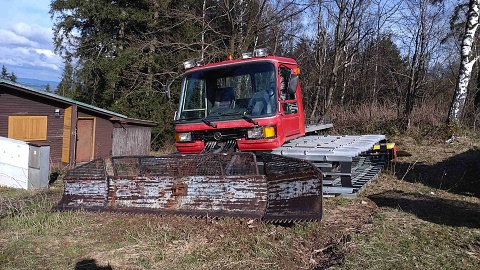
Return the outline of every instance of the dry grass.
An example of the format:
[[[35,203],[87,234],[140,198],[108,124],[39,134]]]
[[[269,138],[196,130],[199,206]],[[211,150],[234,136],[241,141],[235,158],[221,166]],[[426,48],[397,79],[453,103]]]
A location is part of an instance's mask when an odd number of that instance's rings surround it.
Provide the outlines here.
[[[397,136],[405,133],[403,120],[398,116],[404,113],[397,110],[398,106],[390,102],[366,104],[368,103],[352,106],[337,106],[331,109],[330,115],[328,117],[331,122],[335,123],[335,131],[340,134],[363,134],[368,133],[385,134],[391,136]],[[414,108],[410,121],[410,126],[407,132],[407,135],[416,139],[425,139],[434,140],[437,142],[443,141],[450,135],[445,127],[446,116],[449,108],[443,104],[436,103],[434,99],[423,102]]]
[[[163,217],[148,215],[128,215],[109,213],[72,212],[50,212],[51,207],[60,199],[62,189],[58,182],[47,191],[33,192],[0,188],[0,269],[328,269],[477,269],[480,264],[480,190],[478,172],[480,161],[480,143],[463,137],[452,145],[434,144],[410,138],[398,138],[397,142],[401,148],[410,152],[413,156],[400,159],[358,198],[354,200],[331,198],[325,200],[324,219],[319,223],[303,223],[285,227],[254,222],[252,227],[246,220],[230,219],[218,220],[181,217]]]
[[[1,220],[0,261],[3,269],[73,269],[81,263],[89,262],[95,265],[109,266],[114,269],[280,269],[295,267],[312,268],[316,261],[309,254],[328,244],[325,240],[334,239],[333,235],[328,234],[324,224],[320,223],[301,224],[288,228],[269,225],[258,222],[250,226],[245,220],[228,219],[224,220],[196,219],[181,217],[162,217],[146,215],[134,216],[106,213],[67,212],[61,213],[48,211],[53,203],[42,199],[35,203],[6,217]]]
[[[355,235],[348,259],[342,268],[353,269],[363,268],[372,269],[477,269],[480,262],[480,180],[478,172],[480,168],[480,150],[478,141],[463,138],[450,145],[444,145],[425,143],[419,144],[410,139],[399,141],[404,149],[415,154],[410,157],[399,159],[391,171],[383,174],[376,184],[363,195],[374,202],[379,208],[367,233]]]
[[[331,109],[331,115],[330,113],[331,122],[335,123],[335,129],[338,133],[343,134],[355,133],[359,134],[370,133],[395,134],[398,133],[398,127],[396,124],[397,112],[391,104],[381,104],[378,103],[374,104],[365,104],[357,105],[353,108],[346,106],[338,106]]]
[[[172,144],[166,147],[163,147],[163,148],[156,151],[151,151],[151,153],[149,154],[156,156],[160,156],[169,154],[178,152],[174,144]]]

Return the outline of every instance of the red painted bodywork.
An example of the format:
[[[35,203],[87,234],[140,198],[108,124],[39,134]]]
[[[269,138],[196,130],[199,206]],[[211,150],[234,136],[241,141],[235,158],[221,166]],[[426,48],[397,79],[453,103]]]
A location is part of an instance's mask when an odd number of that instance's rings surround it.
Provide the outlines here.
[[[298,108],[297,113],[287,114],[284,113],[282,104],[293,101],[280,100],[278,91],[280,91],[280,77],[276,71],[277,77],[277,97],[280,106],[277,106],[274,116],[252,118],[257,122],[259,127],[266,126],[276,126],[277,136],[271,139],[241,139],[237,140],[237,146],[240,151],[248,151],[271,150],[279,147],[289,140],[300,137],[305,135],[305,120],[300,83],[297,85],[295,102],[296,101]],[[214,128],[204,123],[177,123],[175,129],[176,133],[209,130],[214,130],[232,128],[240,128],[255,127],[255,125],[242,119],[236,120],[218,120],[214,122],[218,127]],[[297,65],[296,61],[290,58],[271,56],[265,56],[267,57],[223,61],[189,69],[188,72],[209,68],[241,63],[250,63],[253,61],[268,61],[274,64],[277,71],[280,65],[288,67],[293,70],[297,70]],[[200,153],[204,148],[205,142],[198,140],[193,142],[183,142],[175,144],[178,151],[185,154]]]

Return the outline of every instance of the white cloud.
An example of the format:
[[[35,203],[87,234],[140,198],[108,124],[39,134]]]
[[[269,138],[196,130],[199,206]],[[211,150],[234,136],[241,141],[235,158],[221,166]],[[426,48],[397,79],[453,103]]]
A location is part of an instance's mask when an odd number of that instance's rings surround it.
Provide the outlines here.
[[[13,31],[18,35],[26,38],[43,46],[50,47],[52,46],[52,40],[53,36],[52,29],[38,26],[33,24],[29,25],[24,22],[17,22],[12,27]]]
[[[61,57],[53,53],[53,33],[52,29],[53,24],[48,13],[49,9],[50,0],[24,0],[8,1],[0,0],[2,8],[2,16],[0,16],[0,65],[5,65],[9,72],[13,72],[19,77],[59,81],[63,67],[63,61]]]
[[[14,72],[19,77],[47,80],[59,80],[63,69],[63,59],[48,49],[41,49],[25,47],[8,47],[0,46],[0,63],[6,66],[9,72]]]
[[[50,57],[54,57],[56,56],[53,51],[52,51],[48,49],[34,49],[36,53],[45,55],[47,57],[52,58]]]
[[[30,40],[26,37],[17,34],[11,31],[3,29],[0,29],[0,45],[5,46],[38,46],[39,44],[31,40]]]

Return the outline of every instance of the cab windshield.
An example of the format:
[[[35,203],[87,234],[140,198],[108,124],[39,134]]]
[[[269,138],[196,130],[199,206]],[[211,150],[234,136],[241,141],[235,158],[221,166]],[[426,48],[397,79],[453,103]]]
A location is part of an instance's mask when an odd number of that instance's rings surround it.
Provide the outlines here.
[[[231,119],[244,117],[251,118],[270,115],[276,112],[276,87],[275,68],[273,64],[269,62],[255,62],[253,63],[242,63],[226,66],[205,69],[187,73],[183,83],[182,94],[176,120],[193,120],[197,119],[206,121],[222,119]]]

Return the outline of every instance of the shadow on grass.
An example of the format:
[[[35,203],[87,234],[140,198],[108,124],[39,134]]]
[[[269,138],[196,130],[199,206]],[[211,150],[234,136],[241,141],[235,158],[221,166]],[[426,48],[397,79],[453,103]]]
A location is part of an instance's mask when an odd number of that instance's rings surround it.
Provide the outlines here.
[[[84,259],[84,260],[77,262],[75,266],[75,270],[112,270],[114,269],[110,266],[109,265],[105,266],[101,266],[97,265],[96,260],[92,259]]]
[[[399,179],[413,183],[420,182],[433,188],[445,190],[453,193],[480,198],[480,149],[472,149],[457,155],[449,158],[441,162],[432,165],[415,163],[416,164],[397,162],[395,165],[395,176]]]
[[[399,191],[390,190],[385,192],[368,196],[373,201],[380,207],[388,207],[401,210],[415,215],[420,219],[442,225],[457,227],[480,228],[480,208],[478,204],[456,200],[445,199],[417,193],[410,193]]]

